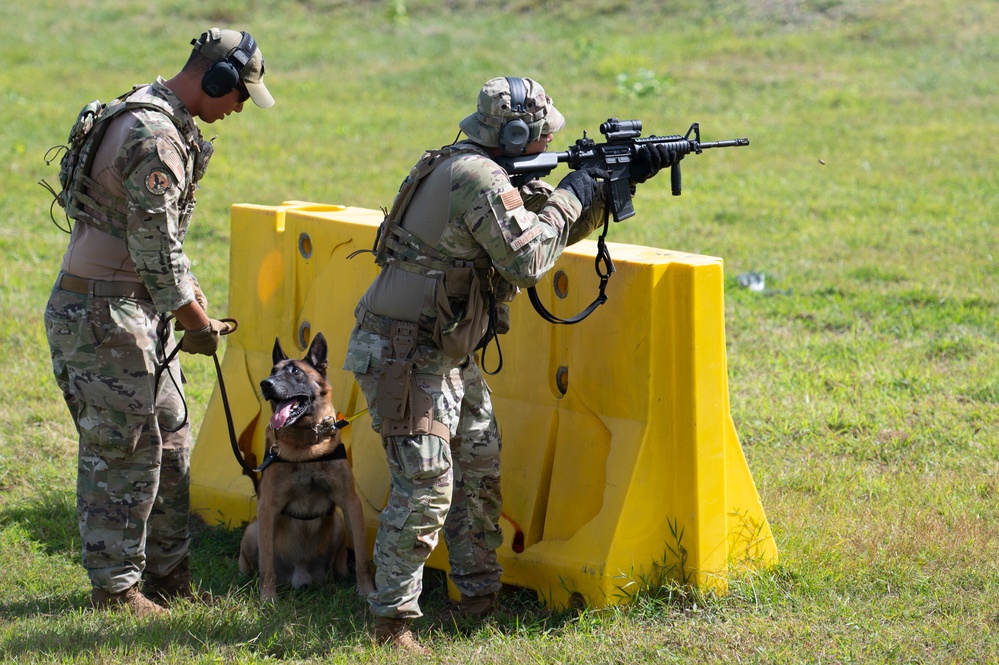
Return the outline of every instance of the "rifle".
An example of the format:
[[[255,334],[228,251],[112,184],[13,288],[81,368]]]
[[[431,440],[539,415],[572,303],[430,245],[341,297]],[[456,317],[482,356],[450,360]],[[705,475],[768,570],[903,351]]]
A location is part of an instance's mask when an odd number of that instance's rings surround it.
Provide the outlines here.
[[[565,152],[549,153],[495,159],[511,177],[513,184],[518,187],[530,180],[547,175],[560,163],[567,163],[570,169],[598,168],[608,173],[609,191],[608,212],[613,214],[614,221],[619,222],[635,215],[631,194],[633,160],[642,146],[663,143],[675,144],[674,148],[682,156],[692,153],[699,154],[706,149],[747,146],[750,139],[745,138],[705,143],[701,141],[699,123],[693,122],[685,135],[655,136],[641,138],[642,122],[638,120],[621,121],[616,118],[610,118],[599,126],[608,142],[598,144],[586,134]],[[609,224],[609,214],[604,222],[604,229],[597,241],[598,249],[594,265],[600,281],[597,298],[584,310],[575,316],[565,319],[559,318],[547,310],[541,302],[535,286],[527,288],[531,303],[542,318],[553,324],[577,324],[607,300],[606,287],[610,276],[615,270],[605,240]],[[671,186],[673,196],[681,196],[681,176],[679,160],[671,166]]]
[[[685,135],[655,136],[641,138],[642,122],[638,120],[621,121],[616,118],[610,118],[599,127],[607,142],[598,144],[586,134],[565,152],[547,153],[517,157],[500,158],[496,160],[508,173],[517,186],[531,179],[548,175],[560,163],[565,163],[573,170],[595,167],[609,172],[609,204],[615,223],[636,215],[631,196],[632,162],[641,146],[655,144],[674,144],[681,155],[699,154],[706,149],[749,146],[749,138],[704,143],[700,140],[699,123],[693,122]],[[681,196],[681,176],[679,160],[671,166],[671,181],[672,195]]]

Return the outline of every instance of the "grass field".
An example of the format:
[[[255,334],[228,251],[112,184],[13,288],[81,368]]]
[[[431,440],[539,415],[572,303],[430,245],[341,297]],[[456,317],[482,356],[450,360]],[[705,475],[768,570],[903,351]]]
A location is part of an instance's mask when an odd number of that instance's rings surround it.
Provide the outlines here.
[[[308,200],[376,208],[390,203],[398,184],[422,150],[451,142],[485,79],[518,73],[541,80],[569,121],[552,146],[560,150],[610,116],[643,119],[647,133],[681,133],[698,120],[705,141],[749,136],[750,148],[710,152],[684,162],[684,195],[673,199],[664,178],[641,187],[635,219],[612,228],[613,240],[718,256],[726,263],[726,317],[732,414],[782,556],[777,567],[733,579],[727,597],[706,597],[673,587],[647,589],[627,608],[548,613],[525,594],[511,601],[520,623],[461,631],[447,622],[443,581],[431,573],[420,634],[441,663],[999,663],[999,261],[999,158],[993,142],[999,123],[999,26],[996,0],[677,0],[578,0],[570,2],[271,0],[142,3],[135,0],[39,0],[0,6],[0,148],[6,168],[0,195],[2,270],[0,360],[0,660],[22,663],[403,662],[366,638],[364,605],[348,587],[284,593],[276,607],[260,607],[255,586],[237,577],[239,532],[199,530],[193,552],[194,577],[221,599],[216,607],[181,607],[168,620],[149,623],[90,612],[75,520],[75,435],[51,374],[41,315],[67,238],[48,219],[49,198],[36,181],[57,178],[41,157],[65,135],[82,104],[180,69],[191,38],[213,24],[250,29],[267,57],[267,82],[278,103],[205,129],[220,136],[186,248],[214,309],[226,310],[229,204]],[[185,364],[194,424],[203,412],[214,381],[211,361],[192,358]],[[741,289],[737,274],[764,272],[767,291]]]

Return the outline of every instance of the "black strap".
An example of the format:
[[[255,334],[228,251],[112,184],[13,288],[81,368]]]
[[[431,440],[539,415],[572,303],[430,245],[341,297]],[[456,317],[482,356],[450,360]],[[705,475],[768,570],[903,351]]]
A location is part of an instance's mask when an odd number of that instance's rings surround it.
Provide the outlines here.
[[[233,453],[243,470],[250,476],[255,488],[257,484],[256,471],[245,460],[239,448],[224,380],[217,354],[212,355],[227,423],[228,432]],[[155,378],[156,392],[164,369],[173,382],[177,383],[169,369],[169,365],[179,352],[181,348],[179,341],[173,350],[157,370]],[[229,334],[237,329],[238,325],[235,319],[222,319],[222,321],[233,325],[220,334]],[[164,337],[170,333],[169,321],[174,318],[172,314],[164,317]],[[185,417],[180,427],[187,423],[188,415],[186,400],[184,400]],[[165,339],[161,338],[159,342],[164,343]]]
[[[604,228],[597,241],[598,249],[595,259],[595,269],[600,280],[598,296],[587,308],[580,313],[568,319],[559,318],[545,308],[540,299],[534,286],[528,288],[529,297],[534,308],[543,319],[553,324],[569,325],[579,323],[592,313],[597,307],[605,303],[608,298],[605,292],[610,275],[616,270],[606,245],[605,239],[609,229],[610,207],[605,209]]]
[[[234,455],[246,474],[250,476],[256,488],[257,481],[256,477],[257,469],[253,469],[245,460],[239,448],[234,428],[233,420],[225,386],[223,376],[217,354],[213,354],[213,359],[217,375],[219,387],[225,413],[230,441]]]
[[[480,367],[487,375],[494,376],[498,374],[502,368],[503,364],[503,356],[498,333],[496,329],[497,313],[497,308],[495,295],[492,289],[488,290],[489,304],[489,319],[485,344],[482,347],[480,361]],[[495,369],[491,371],[486,368],[486,353],[491,342],[495,342],[498,358],[497,365]]]

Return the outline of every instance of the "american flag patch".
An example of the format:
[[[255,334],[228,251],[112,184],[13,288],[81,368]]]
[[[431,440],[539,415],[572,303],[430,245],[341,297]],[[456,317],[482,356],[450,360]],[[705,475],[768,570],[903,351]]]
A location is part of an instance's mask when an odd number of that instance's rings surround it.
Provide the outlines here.
[[[515,189],[510,189],[500,195],[500,198],[503,203],[505,209],[508,211],[514,210],[523,206],[524,205],[519,190]]]
[[[510,245],[512,250],[517,251],[539,235],[542,231],[542,227],[539,225],[535,225],[514,240]]]

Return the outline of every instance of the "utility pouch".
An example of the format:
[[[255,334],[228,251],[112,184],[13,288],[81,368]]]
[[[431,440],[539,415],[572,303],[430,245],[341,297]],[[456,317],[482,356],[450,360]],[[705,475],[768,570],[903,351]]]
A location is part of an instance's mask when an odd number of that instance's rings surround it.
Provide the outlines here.
[[[438,282],[436,294],[437,317],[433,333],[433,340],[445,355],[454,358],[462,358],[472,352],[485,333],[489,320],[488,312],[484,304],[478,274],[473,267],[460,267],[446,270],[442,279]]]

